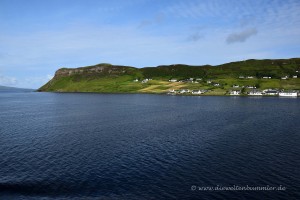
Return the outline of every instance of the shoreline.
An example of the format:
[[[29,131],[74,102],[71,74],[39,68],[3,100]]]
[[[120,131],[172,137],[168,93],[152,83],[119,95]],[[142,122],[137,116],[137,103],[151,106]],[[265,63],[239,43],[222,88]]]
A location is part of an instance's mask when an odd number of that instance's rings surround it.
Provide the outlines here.
[[[288,96],[270,95],[248,95],[244,94],[240,95],[227,95],[209,94],[202,94],[198,95],[188,94],[176,94],[158,93],[148,93],[130,92],[91,92],[87,92],[69,91],[65,91],[61,92],[57,91],[37,91],[37,90],[33,92],[42,93],[53,93],[72,94],[111,94],[109,95],[114,94],[120,95],[121,94],[127,95],[130,94],[134,95],[135,94],[139,94],[156,95],[175,96],[184,96],[203,97],[208,96],[213,97],[211,96],[216,96],[221,97],[219,96],[230,97],[245,97],[266,98],[272,97],[285,98],[296,98],[300,97],[299,93],[298,96]]]

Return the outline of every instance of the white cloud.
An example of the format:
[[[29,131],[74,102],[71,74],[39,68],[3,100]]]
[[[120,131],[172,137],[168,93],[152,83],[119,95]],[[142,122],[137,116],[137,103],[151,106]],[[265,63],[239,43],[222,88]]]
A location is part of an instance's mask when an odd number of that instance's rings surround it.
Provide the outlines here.
[[[269,5],[263,1],[234,1],[230,0],[222,1],[187,1],[170,1],[169,6],[157,11],[157,15],[153,14],[153,18],[148,18],[140,24],[141,28],[137,28],[138,21],[129,21],[125,19],[117,24],[92,24],[81,22],[74,23],[59,30],[50,29],[46,31],[39,31],[16,34],[0,34],[1,49],[0,56],[0,66],[2,74],[13,74],[17,79],[5,80],[11,84],[22,85],[33,88],[38,88],[50,79],[44,74],[53,74],[59,67],[78,67],[105,62],[116,64],[132,65],[137,67],[154,66],[161,64],[183,63],[190,64],[219,64],[230,61],[251,58],[270,58],[275,56],[280,57],[288,56],[288,53],[282,54],[277,52],[286,52],[285,49],[299,46],[300,22],[299,10],[300,2],[290,0],[285,4],[273,0]],[[259,29],[259,34],[251,38],[251,42],[243,43],[250,37],[256,34]],[[229,43],[236,42],[234,46],[225,44],[226,38]],[[188,28],[197,25],[192,31]],[[151,27],[148,29],[141,29],[147,26]],[[134,2],[139,0],[131,0]]]
[[[45,76],[41,76],[29,77],[23,78],[18,80],[18,86],[24,88],[38,89],[40,87],[45,84],[54,77],[52,76],[54,75],[43,75]]]
[[[5,86],[15,86],[17,82],[17,79],[15,77],[11,77],[0,75],[0,85]]]
[[[180,1],[175,1],[163,10],[164,14],[169,17],[189,19],[196,19],[205,24],[208,19],[211,26],[219,27],[220,25],[224,27],[237,25],[242,26],[248,25],[266,27],[270,29],[276,27],[283,27],[300,26],[300,17],[299,13],[300,5],[300,1],[296,0],[277,1],[268,1],[260,0],[254,1],[218,0],[212,0],[208,1],[196,0],[192,1],[188,0],[178,0]]]
[[[39,76],[30,77],[20,78],[18,79],[14,77],[11,77],[0,75],[0,86],[12,86],[21,88],[25,88],[36,89],[40,87],[46,83],[53,78],[53,75],[49,75]]]

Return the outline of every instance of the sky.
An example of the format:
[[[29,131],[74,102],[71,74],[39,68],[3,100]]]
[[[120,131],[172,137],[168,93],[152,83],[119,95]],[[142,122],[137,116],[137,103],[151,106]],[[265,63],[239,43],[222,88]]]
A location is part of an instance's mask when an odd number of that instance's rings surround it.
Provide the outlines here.
[[[65,67],[71,68],[104,63],[132,66],[139,68],[167,64],[214,65],[248,59],[267,59],[300,57],[300,0],[157,0],[25,0],[0,0],[0,85],[37,89],[51,79],[58,68]]]

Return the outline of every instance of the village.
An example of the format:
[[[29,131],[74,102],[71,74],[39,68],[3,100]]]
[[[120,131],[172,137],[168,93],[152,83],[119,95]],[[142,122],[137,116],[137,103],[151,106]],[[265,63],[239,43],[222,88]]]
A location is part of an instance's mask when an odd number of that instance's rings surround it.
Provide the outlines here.
[[[211,79],[196,78],[180,79],[172,78],[167,81],[173,83],[186,83],[197,84],[201,83],[207,86],[211,86],[213,88],[221,88],[225,90],[223,95],[236,96],[268,96],[291,97],[296,97],[300,96],[300,90],[287,90],[275,88],[259,89],[259,85],[250,85],[232,84],[229,88],[225,89],[223,84],[218,82]],[[168,89],[167,94],[170,95],[210,95],[213,89],[206,89],[199,87],[199,89],[195,89],[195,87],[189,88],[185,86],[180,88],[174,88]],[[269,80],[273,78],[270,76],[265,76],[258,78],[254,76],[244,76],[242,75],[237,78],[240,79],[258,79]],[[296,79],[298,78],[298,75],[285,75],[280,78],[281,80]],[[140,82],[144,84],[154,79],[147,78],[140,81],[137,79],[134,80],[134,82]],[[296,73],[300,73],[297,70]]]
[[[244,93],[243,94],[241,90],[232,90],[227,92],[226,95],[237,96],[241,95],[248,96],[271,96],[290,97],[296,97],[300,96],[300,95],[299,91],[291,90],[285,90],[273,89],[257,90],[256,89],[248,92]],[[194,90],[184,89],[176,90],[172,89],[166,94],[171,95],[189,95],[187,94],[196,95],[201,95],[206,93],[210,91],[208,90]]]

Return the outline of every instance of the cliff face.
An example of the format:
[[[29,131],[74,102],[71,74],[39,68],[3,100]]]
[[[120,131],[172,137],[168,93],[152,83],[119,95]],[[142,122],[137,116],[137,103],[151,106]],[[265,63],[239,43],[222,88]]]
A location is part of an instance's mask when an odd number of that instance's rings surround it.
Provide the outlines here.
[[[136,68],[125,66],[119,66],[107,64],[100,64],[98,65],[86,67],[76,68],[62,68],[56,71],[55,74],[54,78],[65,77],[76,75],[86,75],[90,74],[97,75],[120,75],[128,73]]]
[[[76,68],[62,68],[56,71],[54,77],[50,81],[40,88],[39,87],[38,91],[64,91],[63,88],[67,87],[73,83],[78,83],[86,81],[97,80],[105,78],[114,79],[118,77],[130,76],[134,77],[138,77],[137,72],[138,74],[138,69],[133,67],[127,66],[122,66],[107,64],[98,64],[98,65]],[[84,89],[77,90],[76,88],[70,90],[80,91]]]

